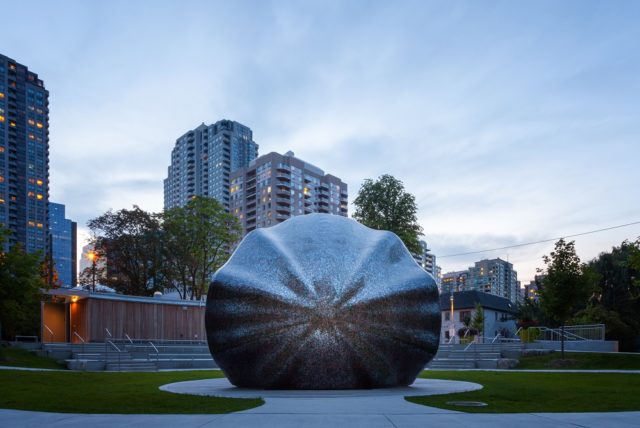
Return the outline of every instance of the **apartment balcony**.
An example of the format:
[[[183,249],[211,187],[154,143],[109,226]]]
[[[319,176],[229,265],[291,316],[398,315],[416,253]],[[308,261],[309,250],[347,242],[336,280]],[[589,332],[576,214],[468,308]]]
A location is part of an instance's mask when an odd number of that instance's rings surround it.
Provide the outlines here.
[[[289,215],[291,212],[291,208],[288,206],[280,205],[276,205],[275,210],[278,213],[285,214]]]
[[[286,187],[278,187],[275,192],[276,194],[276,196],[282,196],[288,198],[290,197],[291,193],[290,189]]]
[[[318,194],[317,195],[318,200],[323,200],[321,201],[327,200],[329,199],[329,195],[322,193]]]
[[[329,207],[329,205],[330,205],[328,201],[323,200],[319,200],[317,203],[319,207],[324,206]]]
[[[276,198],[275,201],[277,204],[281,204],[289,206],[291,205],[291,200],[287,198]]]
[[[276,169],[277,171],[288,172],[290,173],[290,166],[286,165],[279,165]]]
[[[330,212],[327,206],[326,208],[324,207],[319,207],[318,210],[319,213],[328,213],[326,214],[330,213]]]
[[[275,217],[278,221],[282,221],[286,220],[291,217],[289,214],[283,214],[277,213],[275,216]]]

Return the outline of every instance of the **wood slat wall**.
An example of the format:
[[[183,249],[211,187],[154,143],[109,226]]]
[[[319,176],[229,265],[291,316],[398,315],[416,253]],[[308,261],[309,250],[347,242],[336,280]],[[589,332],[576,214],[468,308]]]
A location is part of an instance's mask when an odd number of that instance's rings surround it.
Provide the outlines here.
[[[88,301],[85,299],[70,304],[70,328],[71,342],[77,343],[81,343],[80,338],[73,333],[76,332],[87,342],[91,340],[88,327]]]
[[[127,334],[133,339],[193,340],[206,340],[206,335],[204,321],[205,307],[188,306],[108,300],[89,299],[83,300],[89,304],[88,318],[88,335],[91,341],[102,341],[108,337],[105,328],[109,329],[114,338],[123,338]]]

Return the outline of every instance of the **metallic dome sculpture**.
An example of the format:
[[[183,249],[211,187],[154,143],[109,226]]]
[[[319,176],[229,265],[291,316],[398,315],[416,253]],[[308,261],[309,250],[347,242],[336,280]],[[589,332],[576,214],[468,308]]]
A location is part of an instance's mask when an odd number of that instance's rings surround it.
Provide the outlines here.
[[[239,387],[270,389],[353,389],[409,386],[438,350],[441,319],[437,287],[433,278],[418,266],[400,239],[391,232],[373,230],[349,219],[335,215],[312,214],[294,217],[274,227],[254,231],[246,236],[227,263],[217,272],[209,289],[205,319],[210,351],[216,362],[233,384]]]

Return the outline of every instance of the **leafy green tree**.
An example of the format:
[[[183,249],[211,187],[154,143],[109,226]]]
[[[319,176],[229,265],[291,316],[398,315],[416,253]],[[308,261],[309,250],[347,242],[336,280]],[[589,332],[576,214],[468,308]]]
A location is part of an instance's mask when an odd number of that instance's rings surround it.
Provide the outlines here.
[[[561,326],[561,355],[564,360],[565,324],[578,310],[585,307],[588,301],[591,288],[589,282],[583,274],[583,267],[575,251],[574,241],[566,242],[563,238],[556,242],[554,250],[548,255],[543,256],[543,260],[546,266],[546,275],[543,280],[543,286],[540,292],[541,306],[547,316]]]
[[[625,241],[619,246],[614,248],[609,252],[603,252],[596,258],[588,263],[585,270],[594,285],[589,307],[577,313],[571,323],[603,323],[606,327],[606,337],[610,340],[618,340],[621,350],[630,351],[634,350],[635,339],[640,333],[640,319],[637,314],[640,313],[640,239],[633,242]]]
[[[417,220],[417,207],[414,196],[405,190],[402,182],[390,175],[382,175],[378,180],[366,179],[362,185],[354,202],[356,209],[353,218],[363,224],[374,229],[391,231],[398,235],[410,252],[418,254],[421,250],[418,237],[422,234],[422,229]]]
[[[30,254],[26,253],[19,244],[15,244],[6,252],[0,252],[0,336],[9,339],[13,338],[16,334],[39,335],[40,295],[40,289],[48,286],[42,276],[41,267],[42,258],[40,253]],[[4,244],[8,231],[0,229],[0,249],[4,248]]]
[[[213,273],[227,261],[232,247],[241,237],[241,226],[234,216],[226,212],[223,206],[213,198],[195,197],[184,207],[175,208],[165,211],[163,229],[163,273],[168,287],[177,290],[183,299],[201,299],[206,293]]]
[[[151,295],[162,288],[160,273],[161,259],[161,219],[159,215],[142,210],[138,206],[134,206],[132,210],[123,209],[116,212],[109,210],[104,214],[89,221],[88,225],[93,235],[91,242],[94,246],[97,256],[106,260],[107,271],[104,280],[107,285],[124,294],[139,295]]]
[[[485,320],[484,311],[480,303],[476,303],[475,307],[475,311],[471,323],[471,328],[476,330],[482,336],[484,329],[484,322]]]

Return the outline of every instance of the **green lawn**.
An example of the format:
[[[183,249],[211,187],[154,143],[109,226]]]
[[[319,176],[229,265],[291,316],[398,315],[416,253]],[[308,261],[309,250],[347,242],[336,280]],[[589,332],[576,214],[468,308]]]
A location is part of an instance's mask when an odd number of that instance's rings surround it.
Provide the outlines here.
[[[207,397],[177,394],[161,391],[157,387],[168,383],[191,380],[223,377],[222,371],[130,373],[83,372],[34,372],[7,370],[0,370],[0,408],[71,413],[117,413],[121,414],[142,413],[163,413],[167,414],[200,413],[224,413],[249,409],[264,404],[262,399],[246,399]]]
[[[555,352],[551,354],[539,356],[529,356],[521,358],[517,369],[554,369],[558,368],[567,369],[584,369],[588,370],[605,369],[611,369],[628,370],[633,369],[640,370],[640,354],[591,353],[569,352],[565,352],[565,361],[557,361],[561,359],[561,352]]]
[[[1,346],[0,349],[0,365],[5,366],[54,369],[66,369],[65,365],[53,359],[45,357],[41,357],[29,351],[19,348]]]
[[[406,397],[408,401],[429,406],[474,413],[565,412],[640,411],[640,374],[566,373],[550,373],[462,371],[451,372],[443,371],[424,371],[420,377],[436,379],[459,380],[479,383],[485,387],[481,390],[456,394],[422,397]],[[479,401],[489,404],[484,407],[459,407],[445,404],[449,401]]]

